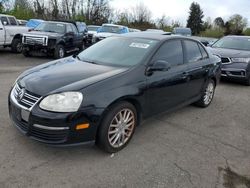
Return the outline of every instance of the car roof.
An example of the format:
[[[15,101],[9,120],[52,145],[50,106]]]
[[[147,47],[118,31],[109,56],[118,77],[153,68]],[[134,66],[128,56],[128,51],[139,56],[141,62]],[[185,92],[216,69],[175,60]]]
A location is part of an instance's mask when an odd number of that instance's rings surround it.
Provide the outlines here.
[[[121,27],[128,27],[123,25],[119,25],[113,24],[105,23],[101,25],[104,26],[108,26]]]
[[[175,35],[169,35],[169,33],[167,32],[160,33],[156,32],[132,32],[130,33],[124,34],[122,35],[126,37],[137,38],[142,38],[156,40],[160,40],[158,41],[165,40],[174,38],[185,39],[191,39],[191,38],[183,36]],[[192,39],[192,40],[197,41],[197,40]]]
[[[13,17],[15,16],[4,14],[0,14],[0,17],[4,16],[7,17],[5,16],[9,17]]]

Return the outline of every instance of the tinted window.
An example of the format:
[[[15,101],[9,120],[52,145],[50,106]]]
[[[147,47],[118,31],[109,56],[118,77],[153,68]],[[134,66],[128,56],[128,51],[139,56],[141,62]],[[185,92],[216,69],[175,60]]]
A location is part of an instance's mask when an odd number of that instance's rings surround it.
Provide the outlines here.
[[[193,62],[195,62],[202,59],[202,55],[197,42],[194,42],[192,41],[187,40],[185,41],[184,42],[187,54],[186,55],[187,61],[188,63]]]
[[[208,58],[208,55],[204,48],[199,44],[198,44],[201,52],[202,54],[203,59],[204,58]]]
[[[71,26],[74,33],[77,34],[78,32],[75,26],[72,24]]]
[[[154,57],[154,60],[164,60],[171,64],[171,66],[173,66],[183,64],[183,54],[182,45],[180,40],[170,40],[172,41],[168,41],[161,46]]]
[[[66,27],[66,31],[67,33],[72,32],[73,32],[73,30],[70,24],[67,24]]]
[[[17,25],[17,23],[14,17],[8,17],[10,24],[11,25]]]
[[[65,24],[61,23],[47,22],[43,22],[39,24],[35,29],[35,30],[39,31],[50,32],[61,33],[65,33]]]
[[[6,22],[8,26],[9,24],[7,17],[1,17],[1,21],[4,26],[4,22]]]

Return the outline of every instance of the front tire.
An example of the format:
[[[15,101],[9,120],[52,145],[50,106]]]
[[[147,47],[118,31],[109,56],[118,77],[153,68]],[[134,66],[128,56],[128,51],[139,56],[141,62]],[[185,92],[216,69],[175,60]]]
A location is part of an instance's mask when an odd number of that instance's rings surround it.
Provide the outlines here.
[[[250,86],[250,74],[249,76],[245,83],[246,86]]]
[[[207,83],[204,90],[203,90],[201,98],[195,103],[195,105],[203,108],[208,107],[211,103],[213,99],[215,91],[215,83],[211,78]]]
[[[22,53],[25,57],[30,57],[31,55],[29,51],[27,50],[23,50]]]
[[[56,46],[54,53],[54,57],[55,59],[59,59],[65,57],[65,51],[64,46],[59,44],[59,45]]]
[[[86,44],[83,40],[81,47],[80,45],[79,50],[80,52],[86,49]]]
[[[135,128],[137,124],[137,113],[135,108],[131,103],[125,102],[120,102],[116,104],[111,106],[110,109],[106,114],[100,126],[97,137],[97,144],[100,148],[109,153],[114,153],[119,151],[125,147],[129,142],[134,134]]]
[[[22,43],[20,38],[17,38],[13,39],[11,46],[11,48],[12,52],[17,53],[21,53],[22,51]]]

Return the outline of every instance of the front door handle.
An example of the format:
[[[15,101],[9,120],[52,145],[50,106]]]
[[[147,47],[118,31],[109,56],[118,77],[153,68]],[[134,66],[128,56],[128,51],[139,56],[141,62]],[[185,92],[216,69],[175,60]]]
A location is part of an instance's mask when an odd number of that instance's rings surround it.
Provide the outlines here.
[[[3,30],[3,28],[0,28],[0,30]]]

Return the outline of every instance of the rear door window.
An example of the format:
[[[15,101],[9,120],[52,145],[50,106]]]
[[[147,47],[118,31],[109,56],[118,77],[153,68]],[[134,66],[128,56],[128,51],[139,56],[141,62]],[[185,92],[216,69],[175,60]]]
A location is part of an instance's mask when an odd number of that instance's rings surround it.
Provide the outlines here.
[[[13,17],[8,17],[10,24],[11,25],[17,25],[16,19]]]
[[[166,42],[159,48],[159,49],[156,53],[153,59],[153,61],[160,60],[164,60],[168,62],[171,66],[175,66],[183,64],[183,52],[182,45],[180,40],[171,40]]]
[[[195,62],[196,62],[203,59],[201,52],[199,48],[198,43],[190,40],[184,40],[184,43],[186,51],[186,59],[188,63]]]

